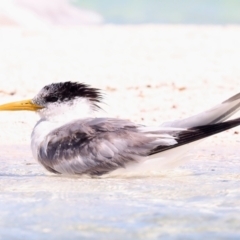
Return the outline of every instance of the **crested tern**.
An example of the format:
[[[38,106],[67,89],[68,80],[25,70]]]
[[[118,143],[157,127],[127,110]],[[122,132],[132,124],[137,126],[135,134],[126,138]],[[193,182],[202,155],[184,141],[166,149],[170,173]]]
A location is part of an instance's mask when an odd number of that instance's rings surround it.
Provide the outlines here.
[[[36,124],[32,132],[31,139],[31,147],[34,158],[47,170],[57,174],[98,176],[108,174],[120,174],[128,172],[161,171],[162,167],[171,163],[180,162],[181,156],[186,152],[192,148],[192,146],[201,140],[212,135],[240,125],[240,118],[225,121],[231,116],[240,109],[240,92],[218,105],[206,111],[188,118],[163,123],[162,125],[152,127],[136,124],[128,120],[114,118],[98,117],[94,117],[93,113],[99,110],[102,97],[101,91],[86,84],[74,82],[61,82],[59,83],[53,83],[42,88],[38,94],[32,99],[0,105],[0,110],[26,110],[35,111],[40,115],[40,119]]]

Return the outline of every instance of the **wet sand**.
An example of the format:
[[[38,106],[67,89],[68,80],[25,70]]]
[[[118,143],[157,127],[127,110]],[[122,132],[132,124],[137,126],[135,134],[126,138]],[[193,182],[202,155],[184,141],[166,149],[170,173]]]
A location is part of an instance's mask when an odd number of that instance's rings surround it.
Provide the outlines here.
[[[239,209],[240,186],[239,127],[208,139],[191,152],[191,157],[183,166],[161,174],[157,177],[110,179],[95,179],[65,178],[48,174],[32,157],[29,146],[31,130],[38,118],[34,113],[22,112],[0,112],[0,162],[0,182],[1,198],[0,235],[2,239],[20,239],[24,238],[39,239],[67,239],[71,235],[73,239],[82,238],[146,239],[167,238],[211,238],[234,239],[240,236],[239,228],[240,224]],[[240,91],[239,82],[240,77],[239,58],[240,27],[234,26],[115,26],[105,26],[48,28],[44,30],[30,30],[12,27],[0,27],[0,52],[1,56],[0,73],[0,104],[7,102],[33,97],[43,86],[52,82],[66,81],[70,80],[84,82],[103,89],[106,94],[103,114],[115,117],[127,118],[140,123],[157,125],[164,121],[188,116],[213,106]]]

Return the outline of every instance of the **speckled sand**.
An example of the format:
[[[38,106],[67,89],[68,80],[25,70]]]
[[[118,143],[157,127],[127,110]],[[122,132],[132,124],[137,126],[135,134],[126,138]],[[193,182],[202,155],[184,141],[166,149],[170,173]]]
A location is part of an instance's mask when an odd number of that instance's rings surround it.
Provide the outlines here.
[[[88,238],[105,239],[151,239],[172,237],[184,239],[189,238],[210,239],[236,239],[240,237],[240,140],[239,127],[210,138],[199,145],[192,153],[192,158],[182,167],[156,178],[108,179],[73,179],[53,176],[46,173],[38,163],[32,158],[29,146],[31,130],[38,118],[33,112],[0,112],[0,239],[70,239]],[[32,97],[46,84],[68,80],[84,82],[103,89],[106,94],[104,109],[109,116],[127,118],[140,123],[157,125],[164,121],[188,116],[213,106],[240,91],[240,26],[173,26],[169,25],[127,26],[114,26],[108,25],[69,28],[57,27],[40,30],[29,30],[12,27],[0,27],[0,104]]]

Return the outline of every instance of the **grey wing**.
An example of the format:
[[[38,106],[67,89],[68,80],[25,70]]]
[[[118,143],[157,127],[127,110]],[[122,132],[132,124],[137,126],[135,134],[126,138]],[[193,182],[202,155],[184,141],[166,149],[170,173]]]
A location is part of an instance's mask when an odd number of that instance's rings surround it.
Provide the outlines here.
[[[155,130],[157,129],[149,129],[139,125],[136,125],[126,120],[100,118],[95,119],[89,119],[82,121],[76,121],[55,130],[48,134],[38,150],[38,159],[46,169],[55,173],[77,174],[101,175],[126,166],[128,163],[137,161],[137,160],[147,156],[158,146],[169,146],[177,143],[173,134],[169,134],[169,131],[173,133],[180,130],[172,129],[166,131],[163,129]]]
[[[240,107],[240,93],[238,93],[230,98],[206,111],[187,118],[168,122],[163,123],[161,126],[164,127],[172,127],[189,128],[196,127],[202,125],[212,124],[219,123],[223,122],[229,118],[234,114],[239,111]]]

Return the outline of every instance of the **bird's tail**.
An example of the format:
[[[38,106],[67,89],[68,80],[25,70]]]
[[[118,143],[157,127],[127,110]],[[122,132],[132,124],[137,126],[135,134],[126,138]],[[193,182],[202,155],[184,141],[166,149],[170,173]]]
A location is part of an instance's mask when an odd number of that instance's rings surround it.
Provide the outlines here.
[[[152,150],[150,154],[151,155],[161,152],[166,151],[170,149],[182,146],[202,139],[213,135],[221,132],[235,127],[239,125],[240,125],[240,118],[236,118],[238,119],[235,119],[223,122],[213,124],[209,124],[200,126],[193,127],[179,133],[177,137],[177,144],[172,145],[168,146],[159,146]]]
[[[143,176],[141,175],[149,176],[149,174],[157,174],[161,173],[166,170],[180,165],[184,162],[189,159],[190,156],[186,156],[185,153],[189,151],[193,147],[197,144],[203,139],[210,136],[221,132],[235,127],[240,125],[240,118],[235,119],[224,122],[193,127],[179,132],[177,138],[177,143],[169,146],[159,146],[152,150],[151,151],[146,159],[141,164],[135,165],[130,165],[123,169],[119,169],[111,173],[111,176]]]
[[[175,127],[188,128],[195,127],[201,125],[205,125],[219,123],[223,122],[229,118],[238,111],[239,111],[240,107],[240,93],[239,93],[221,103],[214,107],[208,110],[190,117],[184,119],[167,122],[163,123],[161,126]]]

